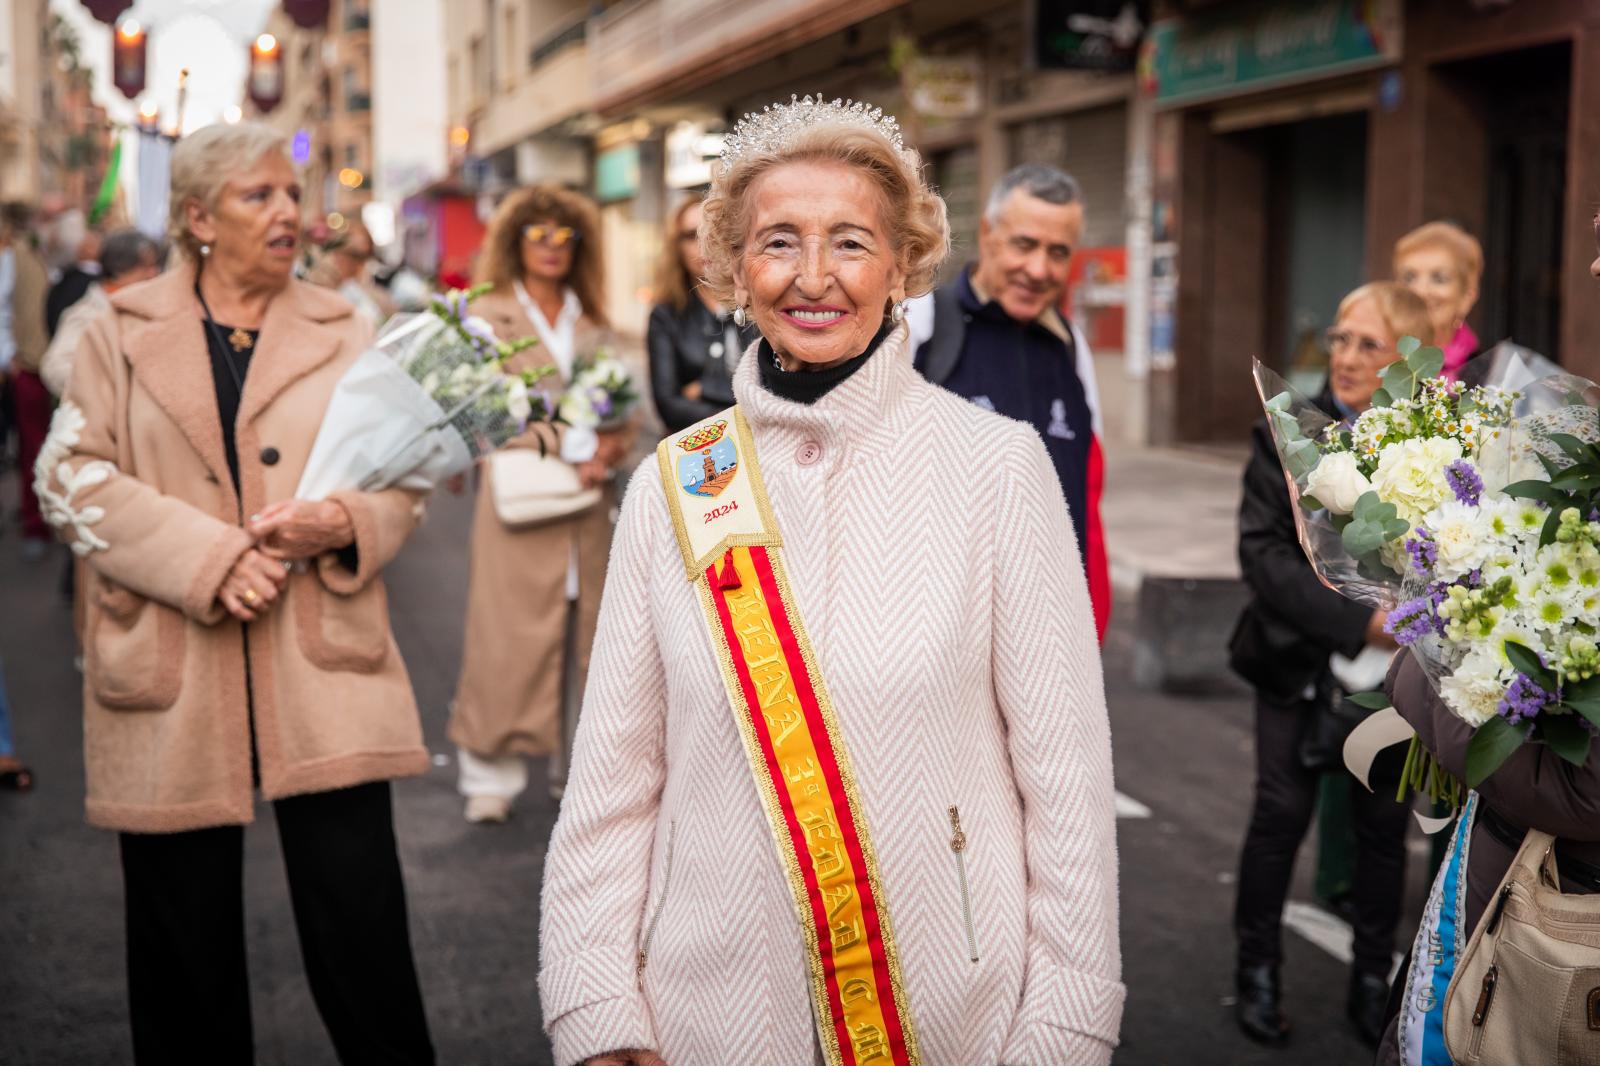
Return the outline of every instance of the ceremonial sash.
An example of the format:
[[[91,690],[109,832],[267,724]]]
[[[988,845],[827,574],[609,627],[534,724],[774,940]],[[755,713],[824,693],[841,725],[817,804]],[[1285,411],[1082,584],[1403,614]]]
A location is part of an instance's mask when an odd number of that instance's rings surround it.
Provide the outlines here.
[[[1466,927],[1467,865],[1479,796],[1473,791],[1463,806],[1446,855],[1436,876],[1412,948],[1410,971],[1403,976],[1405,983],[1398,1028],[1400,1059],[1403,1066],[1454,1066],[1444,1038],[1444,1006],[1446,994],[1465,949],[1470,930]]]
[[[756,461],[749,428],[738,408],[732,408],[661,442],[656,453],[688,579],[696,585],[714,651],[803,930],[820,1041],[829,1066],[881,1063],[912,1066],[920,1061],[872,841],[843,738],[780,560],[781,539]]]

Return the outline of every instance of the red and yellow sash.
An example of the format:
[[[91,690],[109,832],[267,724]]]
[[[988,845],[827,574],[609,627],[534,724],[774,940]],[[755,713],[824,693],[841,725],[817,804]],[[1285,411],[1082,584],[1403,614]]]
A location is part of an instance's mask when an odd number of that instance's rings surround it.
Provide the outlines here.
[[[736,407],[660,443],[657,457],[689,578],[696,584],[713,646],[805,934],[814,1004],[823,1048],[830,1066],[879,1063],[913,1066],[920,1060],[871,837],[842,735],[779,558],[781,543],[743,416]]]

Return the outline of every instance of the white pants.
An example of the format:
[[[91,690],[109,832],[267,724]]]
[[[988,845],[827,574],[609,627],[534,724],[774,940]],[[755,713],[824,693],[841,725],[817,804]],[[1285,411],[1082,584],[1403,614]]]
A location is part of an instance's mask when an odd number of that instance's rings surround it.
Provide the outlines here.
[[[463,797],[490,796],[513,799],[523,792],[527,785],[527,771],[526,760],[522,755],[516,754],[485,758],[458,747],[459,777],[458,788]]]

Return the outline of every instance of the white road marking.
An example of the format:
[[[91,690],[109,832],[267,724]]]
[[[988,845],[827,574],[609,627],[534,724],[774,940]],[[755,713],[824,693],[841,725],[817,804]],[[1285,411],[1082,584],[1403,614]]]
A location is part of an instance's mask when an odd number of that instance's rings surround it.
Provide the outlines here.
[[[1151,817],[1152,812],[1149,807],[1119,792],[1114,792],[1115,812],[1117,818],[1146,819]]]
[[[1285,926],[1347,966],[1353,961],[1353,932],[1349,924],[1342,919],[1318,906],[1298,901],[1290,901],[1285,908],[1283,922]],[[1391,981],[1404,957],[1396,951],[1389,976]]]

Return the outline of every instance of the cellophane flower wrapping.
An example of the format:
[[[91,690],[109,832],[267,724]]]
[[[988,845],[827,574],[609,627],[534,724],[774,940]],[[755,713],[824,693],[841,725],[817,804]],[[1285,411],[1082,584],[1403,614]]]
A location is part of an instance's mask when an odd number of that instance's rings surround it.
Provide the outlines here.
[[[1405,359],[1386,370],[1372,407],[1353,419],[1334,420],[1257,362],[1254,375],[1288,485],[1301,545],[1320,580],[1343,595],[1388,612],[1388,631],[1414,654],[1448,708],[1476,730],[1468,751],[1467,784],[1476,785],[1524,741],[1547,743],[1567,760],[1582,764],[1600,720],[1600,446],[1599,389],[1522,350],[1505,346],[1488,355],[1476,386],[1436,378],[1438,353],[1408,340]]]
[[[471,293],[452,293],[436,299],[430,311],[398,314],[384,324],[369,348],[351,365],[334,390],[296,493],[300,499],[320,499],[338,490],[375,491],[395,486],[425,493],[522,433],[531,419],[549,414],[529,375],[508,373],[502,361],[528,342],[499,340],[486,322],[467,313]]]

